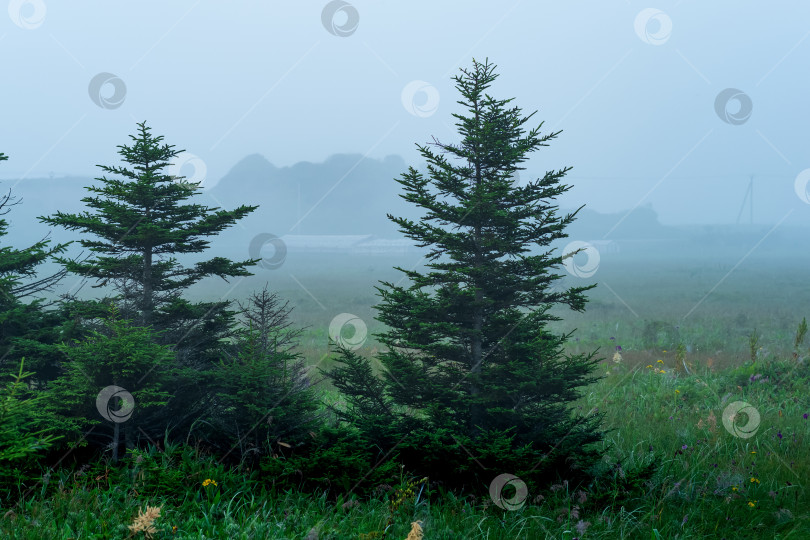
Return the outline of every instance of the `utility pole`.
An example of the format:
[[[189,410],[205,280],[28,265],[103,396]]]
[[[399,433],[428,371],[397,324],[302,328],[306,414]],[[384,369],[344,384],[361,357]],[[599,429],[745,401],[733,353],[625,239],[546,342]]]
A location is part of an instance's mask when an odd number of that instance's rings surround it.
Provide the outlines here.
[[[744,199],[737,217],[736,224],[739,225],[741,216],[744,209],[747,201],[749,202],[749,206],[750,224],[754,225],[753,224],[753,187],[754,175],[749,175],[749,183]]]
[[[749,189],[750,197],[750,224],[753,225],[753,187],[754,177],[752,174],[750,177]]]

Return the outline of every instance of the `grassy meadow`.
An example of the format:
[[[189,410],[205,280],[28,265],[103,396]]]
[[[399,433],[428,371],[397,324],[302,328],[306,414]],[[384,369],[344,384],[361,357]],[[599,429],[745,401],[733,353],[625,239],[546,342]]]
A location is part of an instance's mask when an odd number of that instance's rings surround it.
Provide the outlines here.
[[[589,539],[810,538],[810,349],[810,340],[796,333],[810,303],[806,261],[752,255],[739,264],[740,255],[697,258],[604,255],[597,273],[589,279],[565,277],[560,286],[597,282],[585,313],[555,311],[564,320],[554,324],[555,331],[574,332],[568,346],[573,353],[600,349],[599,379],[575,405],[584,411],[605,412],[607,462],[616,463],[609,482],[576,489],[560,483],[527,495],[521,507],[509,511],[494,505],[487,486],[466,494],[444,492],[402,470],[399,484],[379,486],[376,496],[367,499],[339,487],[327,493],[278,492],[260,472],[231,471],[196,448],[161,445],[133,453],[119,469],[103,461],[81,469],[58,463],[19,504],[0,515],[0,539],[150,537],[156,538],[323,539]],[[347,312],[364,321],[368,333],[358,352],[370,356],[381,346],[371,334],[382,330],[371,306],[379,300],[373,287],[379,280],[397,282],[402,275],[391,267],[423,268],[418,256],[290,256],[281,269],[256,271],[256,276],[227,284],[210,279],[193,290],[201,298],[242,298],[265,285],[291,303],[294,326],[308,326],[297,349],[311,366],[329,369],[328,326],[336,315]],[[324,403],[340,403],[341,397],[324,382],[317,383]],[[728,411],[736,401],[751,405],[730,419]],[[348,324],[340,334],[347,339],[358,337]]]

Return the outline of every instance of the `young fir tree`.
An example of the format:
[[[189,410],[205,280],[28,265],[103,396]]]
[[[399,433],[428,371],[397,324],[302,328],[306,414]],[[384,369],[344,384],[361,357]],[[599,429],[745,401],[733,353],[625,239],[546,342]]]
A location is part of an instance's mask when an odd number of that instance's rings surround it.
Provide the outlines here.
[[[237,338],[235,344],[236,354],[223,360],[213,373],[217,392],[217,414],[213,422],[221,433],[226,433],[227,448],[221,448],[229,456],[252,465],[262,458],[297,446],[310,439],[309,432],[318,429],[318,404],[307,376],[305,364],[300,355],[291,351],[303,329],[290,329],[289,315],[292,310],[286,302],[280,306],[278,295],[269,293],[266,287],[261,291],[251,295],[246,305],[239,303],[246,328]]]
[[[207,276],[231,277],[252,275],[246,268],[259,260],[235,262],[223,257],[214,257],[189,267],[182,266],[173,255],[203,252],[210,245],[206,237],[215,235],[259,207],[244,205],[229,211],[196,204],[182,204],[201,189],[199,183],[184,182],[184,178],[165,174],[164,170],[182,150],[175,150],[173,145],[162,144],[163,136],[153,136],[144,122],[138,124],[138,134],[130,136],[134,144],[118,146],[120,155],[127,166],[98,166],[105,172],[122,178],[97,177],[103,186],[86,188],[97,196],[81,199],[94,213],[69,214],[58,212],[52,217],[39,217],[42,222],[95,235],[99,240],[83,238],[79,242],[96,256],[80,262],[58,258],[68,271],[97,281],[97,286],[112,285],[119,293],[116,299],[124,316],[142,326],[151,326],[160,343],[173,345],[178,365],[188,368],[182,381],[178,381],[172,406],[166,408],[166,418],[178,426],[184,426],[206,409],[210,395],[203,390],[201,374],[211,367],[220,354],[223,342],[233,334],[235,312],[228,309],[230,301],[192,303],[181,296],[184,291]]]
[[[31,426],[45,396],[41,394],[30,398],[28,386],[23,380],[34,373],[23,371],[26,359],[21,359],[17,374],[8,382],[0,382],[0,503],[9,504],[8,496],[12,495],[12,488],[20,485],[31,478],[30,469],[37,469],[35,459],[41,451],[48,449],[60,436],[53,434],[53,426],[39,430],[32,430]]]
[[[347,407],[334,412],[354,425],[384,453],[394,447],[412,472],[461,486],[488,484],[499,471],[517,474],[526,482],[542,482],[557,476],[576,478],[599,458],[600,415],[578,416],[571,406],[583,387],[594,381],[595,355],[567,355],[563,348],[571,334],[555,335],[546,326],[560,318],[548,312],[556,304],[581,312],[587,300],[583,293],[595,285],[553,290],[563,258],[548,247],[552,241],[568,236],[563,231],[579,211],[560,217],[550,201],[571,188],[559,182],[570,168],[550,172],[520,188],[511,180],[531,152],[553,140],[560,132],[539,135],[542,124],[527,132],[522,127],[534,114],[522,118],[520,109],[484,93],[496,77],[494,65],[473,61],[474,68],[454,78],[468,116],[454,114],[462,141],[457,145],[434,142],[442,154],[417,145],[428,164],[429,179],[411,167],[399,182],[407,192],[402,198],[428,210],[422,222],[389,216],[405,235],[419,242],[420,247],[431,246],[427,275],[397,267],[414,283],[408,288],[381,281],[388,289],[376,287],[382,299],[377,318],[391,329],[377,336],[389,349],[377,355],[385,370],[382,380],[375,377],[368,361],[341,347],[339,366],[329,374],[336,387],[346,396]],[[527,256],[531,243],[546,249]]]

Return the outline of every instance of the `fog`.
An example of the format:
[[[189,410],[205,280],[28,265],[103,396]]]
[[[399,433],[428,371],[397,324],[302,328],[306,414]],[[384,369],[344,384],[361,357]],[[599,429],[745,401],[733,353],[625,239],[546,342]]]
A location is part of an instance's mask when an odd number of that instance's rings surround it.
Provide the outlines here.
[[[246,157],[257,153],[276,168],[293,167],[300,162],[323,163],[336,153],[354,156],[340,164],[345,170],[327,183],[299,175],[306,197],[300,231],[318,233],[318,214],[340,205],[338,179],[367,159],[392,164],[362,187],[377,204],[399,186],[392,181],[409,165],[421,165],[415,143],[458,141],[452,114],[462,112],[452,78],[474,58],[494,61],[500,76],[490,90],[495,97],[509,98],[548,130],[563,130],[557,140],[535,153],[520,176],[524,182],[551,169],[573,166],[566,181],[575,186],[559,200],[562,206],[621,216],[649,205],[663,225],[751,223],[782,228],[810,223],[806,169],[810,168],[806,69],[809,5],[797,2],[758,5],[733,2],[662,2],[655,11],[635,2],[474,2],[437,4],[420,0],[400,4],[360,1],[345,5],[323,2],[233,4],[205,1],[117,3],[97,2],[68,3],[14,0],[0,22],[0,57],[3,67],[0,114],[0,149],[11,157],[0,168],[1,189],[20,189],[37,178],[73,176],[90,179],[100,174],[95,164],[119,164],[116,145],[129,143],[137,122],[145,120],[166,142],[188,151],[181,171],[214,189]],[[235,199],[250,199],[250,193],[233,193]]]
[[[48,234],[59,242],[77,239],[74,234],[38,223],[37,216],[82,211],[86,185],[99,185],[100,165],[122,165],[117,146],[130,143],[140,120],[183,152],[166,172],[203,183],[195,202],[228,209],[255,203],[259,209],[213,239],[209,253],[236,259],[263,258],[259,276],[276,282],[309,269],[332,267],[337,252],[357,258],[378,252],[414,267],[424,263],[423,252],[410,247],[386,214],[420,220],[424,211],[403,202],[397,178],[411,166],[425,171],[416,144],[459,142],[453,114],[465,114],[453,78],[476,59],[490,58],[500,76],[489,90],[495,98],[513,98],[526,115],[537,111],[527,128],[544,122],[541,132],[562,131],[556,139],[533,154],[515,181],[523,185],[550,170],[573,167],[563,182],[573,187],[556,201],[565,213],[585,205],[560,247],[588,243],[568,273],[580,278],[599,278],[586,270],[651,258],[694,260],[698,266],[716,259],[721,275],[742,265],[788,259],[806,267],[806,229],[810,224],[810,172],[806,70],[809,5],[740,6],[736,3],[666,2],[655,9],[631,2],[517,2],[506,5],[472,1],[460,6],[417,1],[395,6],[362,1],[233,5],[205,1],[126,4],[93,2],[71,7],[54,2],[14,0],[0,21],[0,55],[4,68],[0,114],[0,150],[11,157],[0,165],[0,189],[17,197],[6,240],[14,246],[29,245]],[[293,279],[287,290],[304,287]],[[353,235],[339,240],[322,235]]]

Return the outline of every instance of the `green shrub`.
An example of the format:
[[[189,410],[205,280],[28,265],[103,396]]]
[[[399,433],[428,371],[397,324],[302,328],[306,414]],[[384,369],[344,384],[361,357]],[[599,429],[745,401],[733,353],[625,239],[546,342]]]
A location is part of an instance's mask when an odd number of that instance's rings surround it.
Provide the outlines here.
[[[124,442],[129,449],[137,447],[144,433],[154,439],[165,432],[171,419],[166,417],[164,407],[172,398],[172,382],[177,370],[172,366],[173,354],[169,347],[155,343],[151,328],[134,325],[132,321],[121,318],[117,307],[111,303],[102,331],[92,331],[86,339],[58,346],[67,359],[62,373],[46,390],[48,411],[54,416],[51,421],[67,434],[69,441],[99,447],[111,448],[113,462],[117,461],[119,445]],[[105,402],[98,403],[102,391],[109,395],[110,391],[117,392]],[[100,425],[105,426],[85,434],[88,427]],[[99,406],[107,406],[105,419]],[[123,402],[116,411],[115,400]],[[134,403],[123,403],[124,399],[132,399]]]
[[[334,496],[351,492],[360,495],[366,495],[378,485],[394,483],[400,470],[396,455],[387,456],[366,440],[354,429],[326,426],[316,437],[315,441],[289,456],[264,457],[261,462],[261,468],[266,478],[270,479],[273,488],[282,490],[293,488],[310,492],[321,491],[330,491]]]

